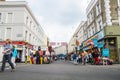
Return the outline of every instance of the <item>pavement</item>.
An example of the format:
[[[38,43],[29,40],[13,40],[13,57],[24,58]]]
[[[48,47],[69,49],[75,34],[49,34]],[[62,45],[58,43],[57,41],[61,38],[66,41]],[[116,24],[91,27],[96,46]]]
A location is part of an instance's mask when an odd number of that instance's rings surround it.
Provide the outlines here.
[[[78,64],[80,65],[75,65],[68,61],[64,62],[66,61],[57,61],[51,64],[36,65],[24,64],[17,64],[17,69],[16,67],[15,72],[11,72],[9,71],[11,70],[7,69],[2,73],[0,73],[0,80],[19,80],[17,79],[24,80],[120,80],[120,65],[118,64],[113,65],[109,66],[110,65],[105,66],[91,65],[86,65]]]

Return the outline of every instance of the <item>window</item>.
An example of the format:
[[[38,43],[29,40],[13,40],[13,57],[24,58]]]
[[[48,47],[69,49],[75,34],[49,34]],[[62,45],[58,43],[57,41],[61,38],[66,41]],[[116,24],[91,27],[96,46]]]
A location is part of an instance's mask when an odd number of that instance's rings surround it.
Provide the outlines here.
[[[0,29],[0,40],[2,40],[2,33]]]
[[[87,34],[86,31],[84,35],[86,41],[87,38]]]
[[[102,23],[102,21],[100,19],[98,22],[98,31],[99,31],[103,28]]]
[[[99,15],[101,11],[100,6],[100,5],[101,4],[97,3],[96,7],[96,11],[97,17]]]
[[[90,33],[89,38],[91,35],[91,29],[89,29],[89,35]]]
[[[31,43],[31,34],[29,34],[29,43]]]
[[[7,23],[8,21],[8,23],[12,23],[12,18],[13,20],[12,16],[13,18],[13,13],[8,13]]]
[[[37,39],[35,39],[35,44],[37,44]]]
[[[26,17],[26,25],[28,25],[28,17]]]
[[[2,19],[2,13],[0,13],[0,23]]]
[[[87,19],[88,22],[88,26],[90,23],[90,16],[88,16],[88,21]]]
[[[25,41],[27,41],[27,33],[29,32],[25,31]]]
[[[36,28],[34,25],[34,31],[35,33],[35,28]]]
[[[32,44],[34,44],[34,35],[32,39]]]
[[[32,21],[30,21],[30,30],[32,26]]]
[[[90,24],[92,21],[92,17],[90,13],[89,18]]]
[[[88,32],[88,37],[92,36],[91,35],[91,29],[89,27]]]
[[[95,34],[95,29],[93,25],[92,30],[92,35]]]
[[[99,26],[99,30],[101,30],[102,29],[101,20],[98,22]]]
[[[7,38],[11,39],[12,34],[11,33],[11,28],[7,28],[6,31],[6,40]]]
[[[92,22],[94,19],[94,13],[92,9],[91,16]]]

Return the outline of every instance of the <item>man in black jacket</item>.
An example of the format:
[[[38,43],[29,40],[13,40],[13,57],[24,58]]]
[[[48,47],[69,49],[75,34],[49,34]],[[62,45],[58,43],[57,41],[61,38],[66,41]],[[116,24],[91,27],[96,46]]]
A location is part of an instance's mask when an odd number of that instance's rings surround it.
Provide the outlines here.
[[[41,51],[41,47],[39,46],[37,51],[36,52],[36,64],[40,64],[40,56],[39,52]]]

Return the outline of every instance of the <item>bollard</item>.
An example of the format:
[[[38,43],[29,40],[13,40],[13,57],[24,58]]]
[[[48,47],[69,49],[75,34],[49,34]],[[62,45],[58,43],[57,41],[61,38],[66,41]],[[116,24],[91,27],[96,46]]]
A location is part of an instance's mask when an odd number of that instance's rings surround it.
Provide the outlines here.
[[[25,64],[27,64],[28,58],[28,56],[24,57],[27,58],[25,60]]]
[[[41,57],[40,60],[40,64],[43,64],[43,57]]]
[[[32,58],[30,56],[30,64],[32,64]]]

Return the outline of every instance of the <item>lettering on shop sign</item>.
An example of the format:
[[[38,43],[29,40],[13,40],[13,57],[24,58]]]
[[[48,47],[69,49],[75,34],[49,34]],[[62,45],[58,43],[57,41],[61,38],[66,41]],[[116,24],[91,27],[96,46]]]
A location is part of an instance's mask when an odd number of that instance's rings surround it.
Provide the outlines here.
[[[17,45],[17,48],[23,48],[23,46],[19,45]]]
[[[109,32],[109,35],[113,35],[113,32]]]

